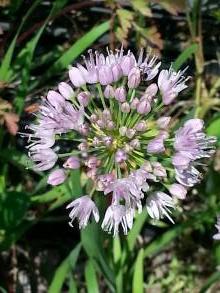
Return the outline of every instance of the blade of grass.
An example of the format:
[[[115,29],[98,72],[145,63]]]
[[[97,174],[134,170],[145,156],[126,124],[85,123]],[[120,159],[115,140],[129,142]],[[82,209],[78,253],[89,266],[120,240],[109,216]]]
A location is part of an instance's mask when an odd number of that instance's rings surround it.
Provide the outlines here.
[[[127,239],[127,240],[129,251],[133,251],[134,246],[137,238],[147,218],[147,213],[148,212],[144,211],[136,217],[135,222],[132,229],[129,233]]]
[[[44,74],[44,79],[50,77],[60,71],[66,69],[68,65],[69,65],[92,44],[100,37],[109,30],[110,24],[109,26],[109,21],[107,21],[95,27],[94,27],[77,41],[65,52],[62,55],[48,70],[46,74],[45,76]]]
[[[68,275],[74,268],[78,259],[81,248],[81,243],[79,243],[71,252],[63,261],[57,269],[51,283],[49,288],[48,293],[59,293],[62,291],[62,287],[64,282]]]
[[[85,275],[87,291],[89,293],[98,293],[100,292],[99,289],[96,274],[94,266],[92,260],[88,260],[88,261],[85,268]]]
[[[28,42],[26,46],[21,52],[19,55],[20,61],[20,66],[22,67],[21,76],[21,81],[20,85],[18,89],[17,95],[14,101],[15,108],[18,114],[20,114],[23,110],[24,105],[25,101],[25,97],[27,93],[28,89],[28,85],[30,78],[30,72],[34,53],[40,38],[43,32],[51,17],[61,8],[65,5],[67,1],[65,0],[64,1],[56,0],[53,4],[52,8],[49,15],[45,21],[43,25],[32,39]]]
[[[192,45],[188,47],[180,54],[172,65],[172,66],[174,69],[174,70],[178,71],[183,64],[190,58],[191,58],[193,54],[195,54],[198,49],[198,45],[196,44],[192,44]]]
[[[36,8],[41,1],[42,0],[36,0],[38,1],[34,1],[34,2],[23,18],[22,17],[21,23],[14,38],[13,39],[6,53],[5,54],[3,59],[1,63],[0,72],[0,80],[3,81],[8,82],[10,79],[11,66],[11,62],[13,57],[14,49],[15,51],[16,42],[18,35],[19,35],[22,28],[26,21],[32,13]]]
[[[134,269],[133,279],[132,286],[132,293],[140,293],[144,292],[144,285],[143,274],[144,256],[144,251],[145,250],[141,249],[138,254],[137,258],[135,262]]]

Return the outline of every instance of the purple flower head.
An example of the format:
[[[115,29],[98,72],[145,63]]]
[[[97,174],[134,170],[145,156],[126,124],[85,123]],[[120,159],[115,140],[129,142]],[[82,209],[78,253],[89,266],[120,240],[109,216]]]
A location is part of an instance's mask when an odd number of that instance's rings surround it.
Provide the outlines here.
[[[71,212],[70,212],[69,216],[71,220],[69,223],[72,228],[73,224],[72,224],[75,218],[77,218],[79,223],[79,227],[80,229],[84,229],[86,227],[91,216],[92,214],[94,218],[97,223],[99,220],[99,212],[95,204],[88,195],[86,195],[81,197],[80,197],[73,201],[66,207],[67,209],[72,208]]]
[[[50,90],[39,107],[35,122],[26,127],[28,133],[21,134],[28,139],[27,152],[33,163],[33,169],[37,171],[43,171],[54,168],[48,179],[48,184],[57,185],[65,181],[72,173],[74,169],[79,169],[82,174],[82,188],[90,191],[89,196],[84,196],[76,199],[67,207],[73,209],[70,213],[70,226],[76,217],[81,228],[85,228],[92,214],[98,222],[99,214],[95,202],[98,197],[103,197],[107,202],[108,207],[102,224],[103,229],[116,235],[120,229],[126,234],[131,229],[135,213],[142,213],[142,205],[146,200],[147,210],[151,217],[158,219],[165,217],[171,220],[171,211],[174,207],[173,198],[178,205],[177,198],[181,199],[185,198],[187,190],[201,180],[204,161],[214,153],[216,138],[207,136],[204,131],[204,122],[199,119],[192,119],[187,121],[176,131],[176,117],[165,116],[171,111],[167,107],[186,86],[187,77],[183,77],[184,71],[176,72],[172,69],[166,70],[160,70],[161,63],[156,57],[146,53],[142,50],[137,58],[131,51],[127,52],[123,48],[113,51],[108,49],[106,54],[95,51],[89,50],[87,56],[83,56],[83,62],[69,68],[70,83],[62,82],[58,83],[58,91]],[[162,192],[166,187],[172,196]],[[62,165],[64,169],[57,168]],[[169,123],[172,118],[174,123]]]

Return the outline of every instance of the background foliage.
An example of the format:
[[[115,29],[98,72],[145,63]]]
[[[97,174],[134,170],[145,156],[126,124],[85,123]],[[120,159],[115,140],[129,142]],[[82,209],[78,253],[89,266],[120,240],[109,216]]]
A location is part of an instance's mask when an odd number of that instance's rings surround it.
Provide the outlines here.
[[[151,46],[156,53],[162,56],[166,68],[171,61],[176,69],[189,65],[188,72],[192,77],[184,99],[177,101],[169,110],[180,122],[186,117],[200,117],[205,120],[208,134],[217,136],[220,144],[220,102],[219,91],[220,83],[219,50],[220,8],[217,1],[185,0],[138,0],[76,1],[60,0],[48,1],[0,0],[0,54],[1,58],[0,73],[0,275],[0,292],[93,292],[220,292],[220,244],[212,240],[216,216],[220,210],[220,151],[217,152],[212,163],[207,170],[203,183],[195,188],[183,203],[182,208],[176,212],[174,225],[166,222],[154,222],[147,218],[146,212],[139,215],[133,228],[127,237],[121,236],[114,239],[101,231],[99,227],[92,223],[83,231],[68,226],[64,203],[81,194],[83,182],[78,172],[74,171],[68,182],[58,187],[48,188],[45,176],[28,169],[29,163],[25,149],[26,141],[17,134],[18,130],[25,131],[25,125],[34,119],[32,113],[37,110],[40,98],[50,87],[54,87],[59,80],[67,79],[66,68],[90,47],[102,50],[108,45],[112,49],[120,46],[121,42],[136,51],[141,47]]]

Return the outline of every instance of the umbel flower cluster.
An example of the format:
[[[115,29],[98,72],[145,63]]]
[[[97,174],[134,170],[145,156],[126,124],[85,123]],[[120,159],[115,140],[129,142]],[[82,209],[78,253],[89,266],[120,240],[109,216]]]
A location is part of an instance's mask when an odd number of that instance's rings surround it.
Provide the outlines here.
[[[88,51],[88,58],[84,57],[84,63],[69,68],[69,82],[62,82],[58,84],[57,90],[50,90],[43,101],[37,116],[37,123],[29,126],[32,134],[27,134],[30,142],[28,148],[29,156],[34,161],[34,170],[43,171],[53,168],[48,178],[48,183],[52,185],[59,185],[66,180],[72,169],[80,169],[88,178],[90,191],[70,203],[67,207],[70,211],[70,226],[76,218],[80,228],[84,228],[92,216],[97,223],[100,218],[96,200],[100,196],[106,198],[106,211],[101,225],[104,230],[115,235],[119,232],[119,227],[126,234],[132,227],[135,214],[141,212],[145,206],[151,218],[158,219],[166,217],[173,223],[171,213],[178,203],[178,199],[185,199],[188,189],[198,183],[202,179],[201,168],[201,160],[210,157],[214,151],[215,138],[206,136],[203,130],[204,124],[201,119],[191,119],[183,123],[179,129],[174,130],[172,118],[166,115],[166,107],[175,102],[179,93],[187,87],[186,82],[188,78],[184,77],[184,71],[175,72],[171,67],[167,70],[160,70],[161,63],[157,58],[146,53],[142,50],[137,59],[131,51],[126,52],[122,49],[113,52],[107,50],[106,56],[97,52]]]

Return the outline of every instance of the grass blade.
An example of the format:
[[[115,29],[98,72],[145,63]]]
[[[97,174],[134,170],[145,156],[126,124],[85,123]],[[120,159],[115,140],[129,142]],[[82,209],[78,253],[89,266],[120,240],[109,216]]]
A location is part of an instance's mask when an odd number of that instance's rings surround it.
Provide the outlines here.
[[[99,291],[97,279],[95,269],[92,260],[89,260],[86,265],[85,271],[85,275],[87,290],[88,293],[99,293]]]
[[[133,281],[132,286],[132,293],[140,293],[144,292],[144,286],[143,273],[144,255],[144,251],[145,250],[141,249],[138,254],[135,264],[134,269]]]
[[[60,293],[62,289],[63,284],[68,275],[74,268],[76,264],[81,248],[81,243],[79,243],[64,260],[57,269],[54,276],[48,291],[48,293]]]
[[[174,68],[177,72],[183,64],[190,58],[191,58],[193,54],[195,54],[198,48],[198,44],[192,44],[192,45],[186,48],[178,57],[172,65],[173,69]]]

